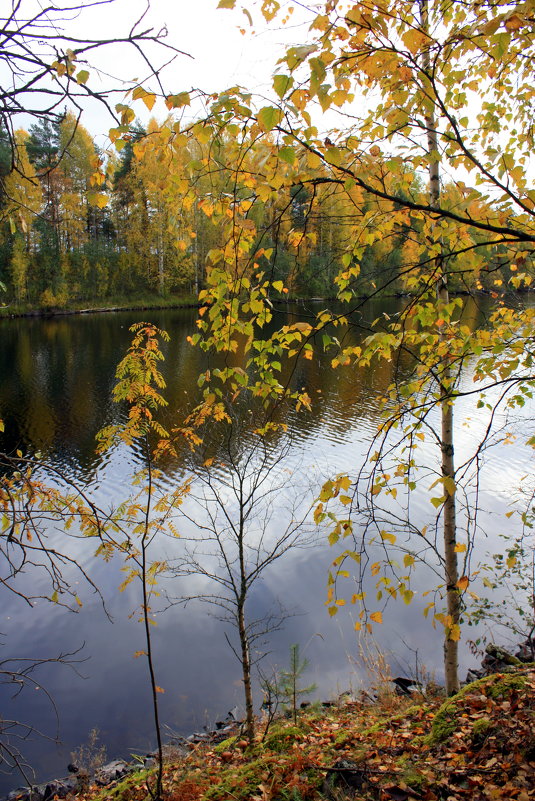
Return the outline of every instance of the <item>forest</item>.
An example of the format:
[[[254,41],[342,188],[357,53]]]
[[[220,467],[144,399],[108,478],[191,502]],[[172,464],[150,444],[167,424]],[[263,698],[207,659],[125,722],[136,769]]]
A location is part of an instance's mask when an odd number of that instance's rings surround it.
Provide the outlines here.
[[[71,305],[101,305],[107,299],[131,299],[158,296],[192,301],[205,284],[207,254],[223,247],[226,233],[216,206],[233,192],[228,179],[245,157],[251,186],[241,189],[240,200],[247,202],[260,171],[278,146],[274,134],[259,139],[257,132],[248,132],[236,150],[234,132],[224,128],[215,148],[210,135],[193,126],[180,133],[180,124],[172,115],[162,122],[151,119],[146,130],[134,119],[124,137],[106,153],[100,152],[86,128],[72,112],[66,112],[57,120],[44,120],[16,133],[12,144],[5,133],[0,139],[0,168],[2,172],[0,278],[5,288],[4,303],[10,310],[67,308]],[[273,251],[270,270],[273,279],[283,281],[291,297],[335,297],[344,254],[359,241],[359,273],[350,284],[356,296],[376,295],[378,287],[388,295],[409,293],[405,275],[415,249],[414,226],[408,221],[396,225],[381,239],[362,233],[370,217],[389,214],[389,200],[380,205],[358,185],[351,189],[327,181],[328,169],[312,152],[300,158],[298,181],[294,177],[293,152],[279,149],[271,183],[281,190],[248,214],[262,234],[262,248]],[[508,257],[499,244],[477,243],[477,234],[468,233],[486,265],[477,276],[463,267],[460,257],[449,259],[452,291],[494,291],[497,286],[506,286],[511,276]],[[469,190],[451,181],[442,186],[442,200],[452,210],[465,206]],[[358,165],[364,180],[388,173],[385,156],[370,153]],[[426,185],[420,174],[406,170],[406,198],[425,199]],[[471,213],[481,218],[489,215],[488,200],[474,196]],[[531,256],[522,271],[531,277]]]

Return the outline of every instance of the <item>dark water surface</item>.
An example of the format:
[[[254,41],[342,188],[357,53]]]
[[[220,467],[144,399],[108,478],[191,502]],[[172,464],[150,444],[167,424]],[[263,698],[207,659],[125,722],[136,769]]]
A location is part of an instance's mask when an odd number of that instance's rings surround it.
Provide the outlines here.
[[[111,397],[116,366],[130,343],[129,325],[147,317],[172,335],[170,344],[165,346],[168,413],[182,419],[195,398],[197,375],[207,367],[206,357],[185,341],[194,329],[195,312],[189,309],[0,321],[0,416],[6,423],[3,450],[39,451],[68,477],[84,484],[103,506],[126,496],[132,471],[140,464],[139,454],[118,446],[104,456],[95,455],[95,435],[102,426],[118,420],[121,413]],[[123,577],[118,558],[106,563],[93,557],[94,543],[68,539],[64,532],[53,530],[50,539],[76,556],[102,591],[109,617],[97,596],[80,581],[81,610],[76,614],[42,601],[32,608],[5,590],[0,590],[1,657],[49,658],[79,649],[77,670],[51,663],[35,675],[58,705],[60,745],[40,739],[25,748],[41,779],[64,774],[70,751],[87,739],[88,732],[96,726],[110,757],[144,752],[153,745],[146,663],[132,655],[143,647],[142,627],[131,614],[140,601],[135,583],[120,594],[117,589]],[[279,598],[292,613],[282,631],[273,636],[265,665],[286,666],[289,645],[297,641],[311,665],[305,682],[318,684],[317,697],[332,697],[349,688],[357,689],[366,678],[354,629],[354,614],[349,607],[330,620],[325,607],[327,569],[337,552],[321,539],[313,550],[294,551],[267,573],[251,597],[252,611],[260,613]],[[287,468],[299,481],[288,480],[287,500],[305,475],[318,486],[323,476],[344,471],[355,471],[361,464],[378,421],[378,398],[393,376],[388,366],[369,371],[332,370],[328,353],[300,365],[293,383],[306,387],[313,400],[313,411],[287,417],[293,442]],[[161,615],[154,633],[163,721],[175,731],[186,734],[215,720],[242,700],[239,666],[225,640],[225,626],[199,605],[186,608],[173,607]],[[420,613],[427,600],[418,595],[413,605],[391,604],[377,633],[378,643],[390,652],[394,673],[408,673],[417,659],[441,678],[441,636]],[[481,522],[491,545],[507,526],[504,515],[515,496],[521,477],[531,469],[531,454],[518,443],[494,448],[486,460],[480,490]],[[36,683],[12,701],[12,686],[1,686],[2,717],[31,721],[52,738],[55,734],[55,718],[48,698]],[[466,458],[487,421],[469,399],[457,408],[457,459]],[[424,522],[430,515],[428,499],[416,494],[413,501],[415,518]],[[397,311],[397,300],[367,310],[368,319]],[[169,486],[184,475],[184,466],[167,466]],[[306,307],[287,308],[279,314],[292,320],[307,313]],[[528,408],[516,425],[528,435],[527,421],[532,412]],[[0,781],[0,790],[11,789],[19,780],[10,776]],[[37,588],[44,578],[30,573],[23,578]],[[463,666],[475,661],[464,647]],[[463,382],[469,387],[472,380],[468,370]],[[357,342],[359,332],[347,334]]]

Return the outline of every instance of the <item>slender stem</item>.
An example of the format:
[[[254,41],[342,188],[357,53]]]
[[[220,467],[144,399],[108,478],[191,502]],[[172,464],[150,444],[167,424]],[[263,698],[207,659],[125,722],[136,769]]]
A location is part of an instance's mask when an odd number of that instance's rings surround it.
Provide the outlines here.
[[[163,751],[159,716],[158,695],[154,665],[149,613],[149,607],[150,595],[147,582],[147,555],[149,542],[150,518],[153,485],[152,478],[152,457],[147,439],[145,439],[145,445],[148,467],[148,481],[147,490],[148,494],[145,512],[144,530],[141,545],[141,570],[143,605],[143,620],[145,632],[147,660],[149,671],[152,695],[153,714],[157,740],[158,762],[156,785],[155,791],[151,789],[147,780],[147,788],[154,801],[160,801],[163,797],[162,783],[163,767]]]

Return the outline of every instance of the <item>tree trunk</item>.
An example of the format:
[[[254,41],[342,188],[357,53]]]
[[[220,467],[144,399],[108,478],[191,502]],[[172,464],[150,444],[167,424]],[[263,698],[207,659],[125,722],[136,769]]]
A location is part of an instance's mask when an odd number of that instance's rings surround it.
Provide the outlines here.
[[[242,678],[244,685],[246,720],[246,736],[251,744],[254,739],[255,727],[251,680],[251,671],[249,647],[245,623],[244,608],[244,604],[240,602],[238,608],[238,624],[241,652]]]
[[[440,373],[441,449],[441,471],[444,482],[443,491],[445,498],[443,509],[443,534],[447,615],[444,644],[444,662],[446,689],[448,695],[456,693],[459,689],[458,666],[458,647],[461,606],[458,586],[458,562],[456,549],[456,502],[454,446],[453,402],[450,396],[451,382],[451,368],[446,364]],[[438,208],[440,199],[440,176],[438,156],[438,144],[435,115],[432,111],[426,118],[429,162],[429,194],[431,207]],[[449,302],[449,293],[447,283],[447,277],[441,255],[439,258],[439,274],[436,290],[438,308],[445,307]],[[429,33],[429,19],[428,0],[420,0],[421,20],[423,33]],[[432,68],[429,50],[425,50],[423,58],[423,69],[431,79]]]

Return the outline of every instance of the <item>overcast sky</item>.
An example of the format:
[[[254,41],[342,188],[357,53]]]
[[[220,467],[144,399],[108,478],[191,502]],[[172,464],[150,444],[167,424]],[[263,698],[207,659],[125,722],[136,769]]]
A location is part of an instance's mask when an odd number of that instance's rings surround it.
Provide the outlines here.
[[[270,92],[272,73],[285,45],[302,41],[306,36],[306,20],[312,20],[312,15],[298,8],[287,26],[275,25],[268,28],[258,12],[252,16],[259,23],[257,28],[251,27],[247,17],[241,10],[231,11],[217,8],[218,0],[151,0],[150,9],[142,27],[154,26],[157,30],[165,24],[169,32],[166,41],[188,54],[179,56],[163,71],[162,80],[165,89],[171,93],[197,88],[207,91],[218,91],[238,84],[264,96]],[[72,24],[87,36],[97,35],[104,37],[123,34],[146,7],[144,0],[115,0],[111,5],[89,10]],[[146,78],[147,70],[131,48],[111,46],[98,54],[98,64],[104,71],[123,79]],[[103,110],[93,107],[88,109],[81,122],[100,138],[111,126],[110,120]],[[167,113],[165,105],[156,105],[152,113],[161,118]],[[139,101],[134,108],[145,121],[148,115]],[[162,54],[152,50],[154,57],[161,60]],[[116,102],[122,102],[122,96],[117,96]],[[254,13],[253,2],[248,5]],[[96,81],[94,74],[89,81]],[[246,33],[240,33],[240,26]]]

